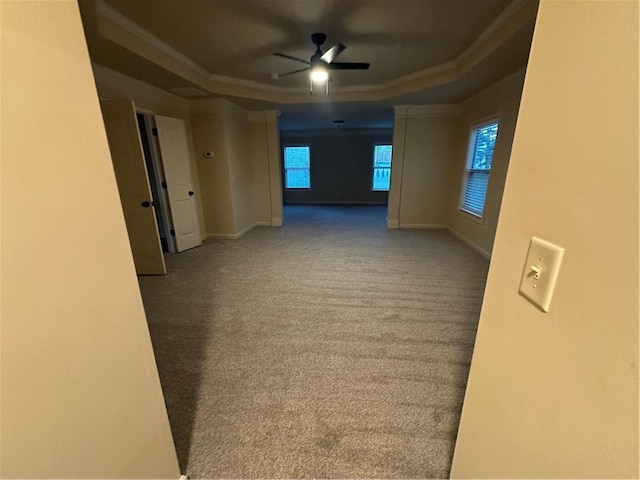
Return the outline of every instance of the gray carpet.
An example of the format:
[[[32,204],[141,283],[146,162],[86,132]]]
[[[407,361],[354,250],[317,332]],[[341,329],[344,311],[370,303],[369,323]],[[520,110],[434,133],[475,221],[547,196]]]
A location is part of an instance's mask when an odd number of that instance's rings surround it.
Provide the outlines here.
[[[317,207],[287,206],[285,228],[258,227],[238,240],[208,240],[202,247],[167,257],[168,276],[139,278],[181,469],[192,478],[443,478],[448,476],[488,266],[488,262],[446,231],[386,230],[385,207]]]

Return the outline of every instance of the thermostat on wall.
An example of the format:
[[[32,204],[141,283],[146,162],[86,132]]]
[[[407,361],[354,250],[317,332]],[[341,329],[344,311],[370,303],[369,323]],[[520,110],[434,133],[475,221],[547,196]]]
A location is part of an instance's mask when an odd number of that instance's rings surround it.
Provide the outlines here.
[[[204,151],[203,156],[207,158],[213,158],[214,156],[213,152],[211,151]]]

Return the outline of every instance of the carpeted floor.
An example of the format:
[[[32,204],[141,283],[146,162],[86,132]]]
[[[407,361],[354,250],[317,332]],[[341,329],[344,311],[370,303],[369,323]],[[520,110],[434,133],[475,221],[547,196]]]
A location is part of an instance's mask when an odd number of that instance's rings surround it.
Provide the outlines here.
[[[208,240],[202,247],[167,257],[168,276],[139,278],[161,379],[181,467],[192,478],[443,478],[448,476],[488,266],[488,262],[446,231],[387,230],[384,207],[287,207],[285,228],[257,227],[239,240]]]

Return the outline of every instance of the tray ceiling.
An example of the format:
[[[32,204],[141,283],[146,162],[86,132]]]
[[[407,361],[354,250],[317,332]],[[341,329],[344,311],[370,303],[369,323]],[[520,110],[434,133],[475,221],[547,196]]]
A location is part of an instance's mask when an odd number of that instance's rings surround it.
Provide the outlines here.
[[[537,5],[535,0],[393,0],[185,0],[79,0],[90,53],[94,62],[166,90],[194,87],[210,96],[235,99],[249,109],[253,103],[262,106],[326,101],[316,95],[308,96],[308,78],[304,73],[273,81],[271,74],[297,69],[304,65],[271,55],[276,51],[308,59],[315,49],[308,36],[317,30],[328,34],[326,49],[339,41],[347,46],[339,61],[371,62],[370,71],[332,71],[331,101],[349,102],[423,98],[433,103],[443,103],[487,86],[486,82],[503,77],[526,66]],[[438,90],[450,94],[439,98]]]

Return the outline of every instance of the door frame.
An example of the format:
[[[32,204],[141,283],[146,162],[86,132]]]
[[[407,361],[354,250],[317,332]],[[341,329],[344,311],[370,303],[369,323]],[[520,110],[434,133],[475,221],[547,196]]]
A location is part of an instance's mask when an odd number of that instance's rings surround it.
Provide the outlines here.
[[[136,113],[142,116],[144,128],[146,133],[149,144],[150,157],[150,163],[153,169],[153,174],[156,189],[159,198],[156,199],[156,207],[163,220],[163,226],[162,231],[167,241],[167,247],[170,253],[177,253],[177,249],[175,237],[172,233],[173,229],[173,224],[167,191],[164,172],[159,147],[157,135],[154,134],[155,128],[155,123],[154,114],[144,109],[136,109]]]

